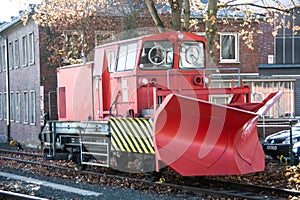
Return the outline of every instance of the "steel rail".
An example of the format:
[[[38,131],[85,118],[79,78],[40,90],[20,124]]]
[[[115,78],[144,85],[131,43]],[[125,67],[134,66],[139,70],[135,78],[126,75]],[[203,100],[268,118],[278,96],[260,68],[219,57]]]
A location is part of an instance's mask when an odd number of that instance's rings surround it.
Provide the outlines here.
[[[41,157],[45,157],[41,154],[35,153],[31,153],[22,151],[18,151],[5,149],[0,149],[0,152],[15,154],[30,156]]]
[[[0,189],[0,193],[1,199],[9,199],[26,200],[48,200],[45,198],[41,198],[34,196],[23,194],[9,191],[1,190]]]

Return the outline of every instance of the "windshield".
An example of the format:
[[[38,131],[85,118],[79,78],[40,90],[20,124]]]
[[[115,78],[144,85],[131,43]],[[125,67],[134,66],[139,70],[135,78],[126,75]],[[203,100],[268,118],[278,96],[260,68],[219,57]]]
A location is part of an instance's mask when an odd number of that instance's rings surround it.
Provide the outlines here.
[[[179,66],[181,69],[185,69],[204,68],[205,66],[204,46],[202,42],[190,41],[186,41],[181,44],[180,51],[180,59]]]
[[[172,68],[173,62],[173,58],[174,50],[173,43],[168,41],[148,41],[144,43],[141,56],[140,59],[140,63],[139,67],[142,69],[167,69]]]

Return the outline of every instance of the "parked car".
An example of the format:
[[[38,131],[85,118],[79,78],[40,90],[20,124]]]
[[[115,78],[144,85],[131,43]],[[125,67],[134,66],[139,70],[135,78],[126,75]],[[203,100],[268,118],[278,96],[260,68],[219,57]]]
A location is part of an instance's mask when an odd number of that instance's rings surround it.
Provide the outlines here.
[[[270,156],[275,159],[277,159],[282,156],[287,157],[291,156],[290,155],[290,129],[286,129],[288,130],[283,130],[273,134],[267,136],[263,143],[263,147],[265,154]],[[292,128],[292,141],[293,145],[295,145],[292,150],[297,154],[299,153],[294,151],[298,151],[300,152],[300,122],[299,122],[294,126]]]
[[[300,163],[299,162],[300,158],[300,142],[296,142],[293,146],[293,154],[294,152],[296,162]]]

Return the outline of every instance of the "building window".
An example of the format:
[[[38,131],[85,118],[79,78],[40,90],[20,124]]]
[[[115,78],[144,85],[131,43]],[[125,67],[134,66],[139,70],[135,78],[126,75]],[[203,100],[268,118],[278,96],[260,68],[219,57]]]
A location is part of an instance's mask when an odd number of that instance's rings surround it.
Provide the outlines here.
[[[23,94],[24,96],[23,95],[24,100],[23,98],[24,106],[24,124],[28,124],[29,116],[29,98],[27,90],[26,92],[25,90]]]
[[[101,43],[107,41],[105,40],[112,39],[113,41],[115,32],[113,31],[96,31],[95,34],[95,46],[97,46],[101,44]]]
[[[14,47],[14,54],[15,52],[14,56],[14,60],[15,68],[18,68],[20,64],[19,48],[19,41],[17,40],[15,40]]]
[[[22,64],[23,66],[27,66],[27,39],[26,35],[22,37]]]
[[[220,36],[220,62],[223,63],[238,63],[239,61],[239,51],[238,47],[239,45],[238,34],[236,33],[221,33]]]
[[[10,121],[14,121],[14,114],[15,112],[14,111],[15,107],[15,103],[14,94],[12,91],[10,94]]]
[[[2,47],[2,67],[3,71],[6,71],[6,47],[4,44]]]
[[[13,43],[11,42],[9,42],[8,46],[9,60],[9,68],[12,69],[13,69],[14,65],[13,54],[14,56],[13,47]]]
[[[3,55],[2,57],[3,52],[1,48],[0,49],[0,72],[2,72],[3,66]]]
[[[3,120],[3,104],[2,93],[0,93],[0,120]]]
[[[3,101],[3,109],[4,107],[3,111],[4,110],[3,114],[4,120],[7,120],[7,94],[5,91]]]
[[[15,106],[16,118],[16,122],[20,122],[21,120],[21,105],[20,92],[17,91],[16,94],[15,98],[16,102]]]
[[[35,105],[35,99],[36,101],[35,95],[35,91],[31,91],[30,94],[30,123],[33,125],[35,125],[36,121],[36,117],[35,110],[36,110]]]
[[[34,58],[35,54],[34,53],[34,35],[35,34],[31,33],[29,35],[29,52],[28,50],[29,56],[29,64],[34,64],[34,60],[35,62]]]
[[[67,53],[66,57],[65,58],[65,62],[68,63],[72,64],[77,63],[82,61],[83,51],[84,42],[83,38],[83,34],[80,33],[76,31],[67,31],[67,32],[65,35],[65,50]]]
[[[275,24],[275,27],[281,27],[278,31],[275,38],[275,54],[276,64],[299,64],[300,62],[300,56],[298,56],[300,52],[300,31],[298,30],[300,22],[300,8],[295,8],[293,13],[292,11],[290,15],[285,14],[284,16],[279,16],[275,18],[278,19],[276,23],[280,22],[278,23],[280,24]],[[284,26],[280,25],[281,22],[284,22]]]

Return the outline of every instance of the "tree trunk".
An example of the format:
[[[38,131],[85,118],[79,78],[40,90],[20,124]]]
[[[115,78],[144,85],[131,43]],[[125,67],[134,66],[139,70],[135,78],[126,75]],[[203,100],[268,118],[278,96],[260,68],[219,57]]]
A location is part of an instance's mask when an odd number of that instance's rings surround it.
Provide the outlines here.
[[[217,31],[217,12],[218,8],[217,7],[217,0],[209,0],[208,5],[207,16],[205,26],[206,37],[207,43],[208,62],[208,66],[211,67],[212,67],[213,63],[213,59],[215,46],[215,38]]]
[[[180,29],[181,31],[181,18],[182,8],[183,0],[171,0],[169,1],[171,8],[172,15],[171,24],[171,29],[179,31]]]
[[[185,31],[189,31],[190,21],[190,0],[185,0],[184,5],[184,25],[183,30]]]

